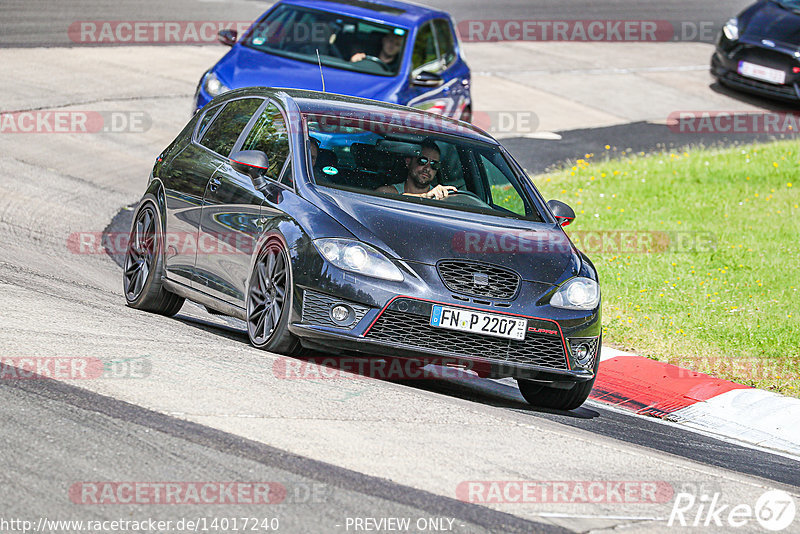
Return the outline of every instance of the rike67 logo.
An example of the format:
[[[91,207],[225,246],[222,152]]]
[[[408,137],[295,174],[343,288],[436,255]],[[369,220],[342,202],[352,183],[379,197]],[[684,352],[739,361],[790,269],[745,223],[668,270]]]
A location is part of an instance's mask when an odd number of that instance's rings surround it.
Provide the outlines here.
[[[681,492],[677,494],[667,523],[668,527],[721,527],[732,529],[754,526],[754,521],[764,529],[775,532],[784,530],[793,524],[796,513],[796,505],[793,497],[782,490],[770,490],[760,496],[755,505],[723,503],[719,492],[710,495],[703,493],[699,497],[694,494]]]

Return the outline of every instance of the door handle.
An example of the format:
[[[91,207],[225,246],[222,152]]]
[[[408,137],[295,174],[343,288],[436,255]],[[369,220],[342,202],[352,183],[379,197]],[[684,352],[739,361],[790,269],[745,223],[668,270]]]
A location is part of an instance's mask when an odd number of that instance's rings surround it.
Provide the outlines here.
[[[220,180],[216,178],[212,178],[209,183],[209,187],[210,191],[215,192],[221,184]]]

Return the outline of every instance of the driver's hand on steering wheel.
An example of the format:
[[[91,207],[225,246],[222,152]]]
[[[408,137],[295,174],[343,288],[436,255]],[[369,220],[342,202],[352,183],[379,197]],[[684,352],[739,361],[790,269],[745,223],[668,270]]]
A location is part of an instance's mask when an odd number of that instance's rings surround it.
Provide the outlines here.
[[[366,58],[367,54],[363,52],[358,52],[360,53],[355,53],[351,58],[350,62],[358,62],[363,60]]]
[[[423,195],[423,198],[426,198],[440,200],[447,198],[451,193],[457,192],[457,188],[453,186],[438,185]]]

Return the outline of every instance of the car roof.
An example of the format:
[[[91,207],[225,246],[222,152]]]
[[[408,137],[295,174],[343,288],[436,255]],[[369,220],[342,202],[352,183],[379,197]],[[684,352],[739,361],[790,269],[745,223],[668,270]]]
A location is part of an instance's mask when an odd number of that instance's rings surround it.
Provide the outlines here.
[[[499,142],[487,133],[471,124],[414,108],[356,97],[301,89],[260,87],[246,87],[227,92],[211,102],[219,102],[249,96],[269,97],[285,103],[291,99],[303,114],[332,115],[348,120],[382,122],[401,128],[406,127],[447,135],[451,135],[499,146]]]
[[[448,14],[443,11],[412,3],[395,0],[283,0],[279,3],[318,9],[356,17],[381,21],[391,25],[408,28],[412,28],[429,19],[442,17],[449,18]]]
[[[278,96],[282,93],[294,100],[301,112],[305,114],[332,115],[356,121],[360,120],[387,123],[401,128],[406,127],[448,135],[463,137],[492,144],[499,144],[496,140],[483,131],[470,124],[436,114],[408,107],[355,97],[307,90],[289,89],[274,89]]]

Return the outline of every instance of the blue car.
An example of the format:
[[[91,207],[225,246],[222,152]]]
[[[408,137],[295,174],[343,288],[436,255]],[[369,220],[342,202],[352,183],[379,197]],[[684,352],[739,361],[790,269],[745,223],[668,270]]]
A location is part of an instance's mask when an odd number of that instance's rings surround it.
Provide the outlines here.
[[[470,71],[463,58],[452,20],[447,13],[421,6],[392,0],[283,0],[272,6],[240,39],[235,30],[222,30],[219,36],[221,42],[232,47],[230,51],[202,76],[195,95],[195,111],[199,110],[214,97],[232,89],[255,86],[267,86],[306,89],[366,98],[413,107],[470,122],[472,115]]]

